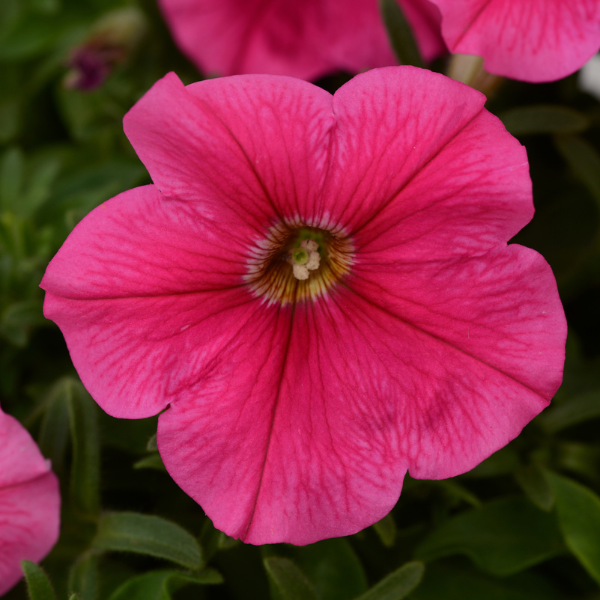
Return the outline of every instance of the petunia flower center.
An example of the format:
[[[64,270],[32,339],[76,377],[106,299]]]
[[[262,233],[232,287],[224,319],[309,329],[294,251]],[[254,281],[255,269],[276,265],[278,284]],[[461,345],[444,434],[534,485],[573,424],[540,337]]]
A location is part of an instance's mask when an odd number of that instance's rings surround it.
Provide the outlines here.
[[[354,255],[351,240],[339,227],[312,227],[296,220],[276,224],[268,230],[265,239],[258,241],[255,247],[251,249],[251,257],[248,262],[248,272],[245,279],[255,294],[264,298],[271,303],[276,302],[283,304],[308,300],[315,300],[327,292],[349,274]]]

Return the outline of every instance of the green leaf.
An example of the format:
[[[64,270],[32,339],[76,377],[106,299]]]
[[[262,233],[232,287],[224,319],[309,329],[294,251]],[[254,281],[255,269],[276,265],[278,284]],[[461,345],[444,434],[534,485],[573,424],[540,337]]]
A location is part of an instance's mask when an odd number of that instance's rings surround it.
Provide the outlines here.
[[[73,450],[71,477],[71,491],[75,502],[79,509],[88,514],[97,514],[99,507],[100,456],[99,439],[96,411],[96,405],[81,383],[71,378],[63,379],[64,391],[68,402]]]
[[[413,561],[406,564],[383,579],[372,588],[356,600],[401,600],[410,594],[419,584],[422,580],[425,568],[422,562]]]
[[[132,420],[130,419],[120,419],[112,417],[101,411],[99,414],[99,423],[102,436],[101,441],[108,446],[119,451],[138,456],[143,456],[147,454],[146,448],[149,436],[156,431],[158,417],[152,417]]]
[[[15,138],[19,132],[21,125],[21,121],[22,99],[15,97],[0,101],[0,143],[6,143]]]
[[[549,434],[553,434],[566,428],[580,423],[589,420],[600,417],[600,390],[596,390],[591,392],[586,393],[569,398],[561,403],[553,406],[542,413],[535,421]]]
[[[515,474],[515,479],[519,485],[533,504],[546,512],[550,511],[554,503],[554,496],[553,491],[546,478],[543,469],[537,465],[531,465],[520,469]]]
[[[203,564],[200,546],[194,537],[180,526],[163,518],[135,513],[124,512],[122,513],[109,513],[102,516],[99,523],[97,535],[93,542],[93,547],[100,550],[123,551],[149,555],[171,561],[191,569],[200,569]]]
[[[277,557],[264,558],[264,565],[270,581],[272,585],[273,596],[274,600],[319,600],[316,592],[302,571],[289,559]]]
[[[200,543],[206,563],[219,551],[231,548],[239,544],[239,540],[230,537],[215,528],[211,520],[207,517],[203,525],[200,536]]]
[[[32,161],[31,172],[29,176],[29,183],[19,199],[18,203],[14,208],[15,213],[24,216],[30,216],[47,200],[50,194],[50,189],[59,172],[61,164],[56,158],[47,158],[44,160]]]
[[[574,109],[556,105],[536,105],[516,108],[502,113],[499,116],[506,128],[512,135],[559,133],[569,134],[583,131],[589,127],[590,123],[586,117]]]
[[[130,579],[121,586],[110,596],[109,600],[171,600],[171,594],[188,584],[206,585],[223,583],[222,577],[217,571],[209,568],[195,574],[190,574],[177,571],[166,570],[150,572]]]
[[[379,537],[383,545],[389,548],[393,546],[396,540],[397,528],[393,515],[390,513],[372,526]]]
[[[22,560],[21,564],[29,594],[31,600],[55,600],[55,595],[48,577],[40,567],[34,563],[26,560]]]
[[[21,21],[10,33],[0,39],[0,60],[8,62],[29,59],[50,51],[53,46],[63,41],[67,36],[72,37],[71,26],[66,19],[62,21],[41,16],[35,19],[30,18]]]
[[[35,326],[44,325],[47,323],[43,316],[41,300],[24,300],[8,305],[0,317],[0,335],[17,347],[22,348],[26,346],[28,342],[30,332]]]
[[[148,468],[162,471],[166,471],[166,469],[162,460],[162,459],[158,453],[154,453],[137,461],[133,465],[133,469],[148,469]]]
[[[158,451],[157,440],[157,435],[155,434],[150,437],[150,438],[147,443],[146,448],[148,452],[156,452]]]
[[[469,490],[453,479],[448,479],[446,480],[441,480],[430,482],[433,484],[442,489],[446,495],[453,499],[454,503],[465,502],[476,508],[482,505],[478,498],[469,491]]]
[[[561,470],[567,470],[584,477],[592,482],[596,482],[599,478],[598,465],[600,461],[600,446],[574,442],[561,442],[555,445],[555,463]]]
[[[70,422],[68,400],[63,380],[59,380],[51,389],[44,401],[45,407],[38,439],[38,443],[43,455],[51,460],[53,470],[58,474],[62,474],[64,470],[65,457],[70,435]]]
[[[426,561],[449,555],[460,554],[466,555],[483,570],[489,573],[502,576],[512,574],[564,552],[564,547],[555,517],[539,510],[523,498],[500,500],[483,505],[480,509],[469,510],[451,519],[432,532],[418,547],[416,553],[417,558]]]
[[[411,596],[409,600],[562,600],[566,599],[556,590],[556,586],[537,574],[527,571],[509,577],[495,578],[476,570],[453,562],[449,565],[437,563],[428,566],[423,581]]]
[[[600,498],[589,489],[571,480],[546,470],[546,475],[554,491],[558,518],[567,546],[593,578],[600,584]]]
[[[23,154],[19,148],[11,148],[4,153],[0,160],[0,210],[5,211],[12,210],[17,203],[22,188],[24,175],[24,159]]]
[[[329,600],[352,600],[362,593],[367,589],[367,580],[361,563],[349,542],[345,539],[339,538],[325,540],[302,547],[292,547],[291,552],[291,557],[294,562],[306,576],[319,598]]]
[[[98,555],[91,553],[85,553],[75,562],[70,571],[69,576],[68,588],[70,593],[75,593],[80,600],[97,600],[99,591],[98,570]]]
[[[557,135],[555,138],[555,143],[558,150],[575,174],[589,190],[600,208],[600,156],[594,147],[581,137],[573,135]]]
[[[58,12],[60,8],[61,4],[61,0],[30,0],[32,8],[37,12],[45,14],[54,14]]]
[[[408,22],[399,4],[396,0],[379,0],[380,4],[380,9],[392,47],[400,63],[404,65],[410,65],[424,68],[424,63],[413,34],[412,28]]]
[[[511,475],[521,464],[517,453],[513,447],[508,445],[493,454],[473,469],[460,477],[467,478],[481,478],[496,477],[502,475]]]

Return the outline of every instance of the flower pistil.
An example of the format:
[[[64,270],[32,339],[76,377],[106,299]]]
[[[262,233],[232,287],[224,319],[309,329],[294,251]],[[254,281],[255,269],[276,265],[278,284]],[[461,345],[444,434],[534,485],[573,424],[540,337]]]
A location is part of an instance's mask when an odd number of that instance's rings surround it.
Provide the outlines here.
[[[245,279],[255,293],[266,298],[271,303],[277,301],[282,304],[309,299],[313,300],[327,292],[331,287],[349,273],[353,258],[353,248],[350,238],[339,227],[312,227],[302,223],[292,221],[278,224],[270,228],[265,239],[260,241],[251,251],[251,258],[248,262],[248,272]]]

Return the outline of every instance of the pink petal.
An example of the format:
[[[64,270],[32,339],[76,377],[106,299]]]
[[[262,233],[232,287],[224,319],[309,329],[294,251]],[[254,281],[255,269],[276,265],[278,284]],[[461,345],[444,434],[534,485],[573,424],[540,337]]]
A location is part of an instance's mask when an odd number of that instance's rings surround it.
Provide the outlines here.
[[[439,9],[428,0],[398,0],[399,3],[408,21],[411,26],[421,54],[427,63],[434,59],[447,53],[448,51],[444,42],[441,36],[441,15]]]
[[[46,474],[49,470],[49,466],[41,454],[37,446],[25,428],[16,419],[0,411],[0,489],[16,486]]]
[[[600,4],[594,0],[476,0],[431,0],[442,12],[442,34],[452,52],[479,55],[485,59],[485,67],[489,72],[517,79],[534,82],[552,81],[566,76],[576,71],[600,49]]]
[[[486,97],[468,87],[440,75],[409,67],[382,69],[357,76],[335,94],[334,103],[337,125],[332,151],[334,155],[324,194],[334,221],[344,224],[361,254],[398,246],[396,259],[409,261],[434,259],[483,252],[512,238],[533,216],[531,186],[525,149],[509,134],[499,120],[482,108]]]
[[[176,482],[202,506],[218,528],[251,544],[284,541],[297,544],[353,533],[384,516],[395,505],[407,466],[414,477],[438,479],[465,472],[518,435],[524,425],[545,407],[561,382],[566,326],[552,273],[543,259],[533,251],[515,246],[473,259],[460,258],[452,262],[358,267],[347,286],[315,304],[297,306],[292,316],[264,307],[264,336],[254,336],[251,353],[241,346],[198,387],[196,398],[172,405],[159,419],[158,445],[165,464]],[[235,386],[227,374],[235,371]]]
[[[561,379],[565,323],[550,269],[535,252],[505,244],[533,215],[525,151],[483,107],[484,96],[443,76],[412,68],[392,68],[364,74],[340,90],[334,98],[306,83],[269,76],[248,76],[204,82],[186,88],[172,75],[159,82],[126,117],[126,130],[157,184],[130,191],[102,205],[80,223],[50,266],[42,284],[47,291],[45,314],[60,325],[82,380],[99,403],[114,416],[145,417],[169,406],[159,419],[158,445],[169,472],[224,532],[252,543],[285,541],[300,544],[357,531],[387,514],[398,498],[407,467],[417,477],[442,477],[464,472],[518,434],[523,425],[545,406]],[[316,300],[283,306],[258,299],[243,282],[250,254],[277,219],[336,225],[352,237],[355,256],[350,275]]]
[[[404,452],[412,477],[437,479],[453,476],[468,470],[519,434],[522,428],[547,405],[562,381],[566,323],[553,275],[546,261],[534,251],[513,244],[477,257],[461,257],[451,261],[410,263],[394,261],[395,249],[383,251],[368,262],[357,264],[348,285],[356,292],[365,308],[364,326],[374,338],[384,340],[387,354],[397,359],[398,404],[402,409],[398,423]]]
[[[248,241],[240,242],[233,227],[224,234],[225,222],[218,229],[207,223],[195,204],[164,199],[152,185],[125,192],[95,209],[78,225],[49,265],[41,285],[47,291],[43,314],[58,324],[64,335],[74,363],[85,386],[102,407],[113,416],[139,418],[156,414],[177,397],[181,389],[192,385],[229,342],[244,321],[251,318],[255,309],[247,303],[254,299],[243,283],[247,260]],[[231,327],[222,326],[230,319]]]
[[[190,59],[203,71],[223,75],[250,73],[266,73],[292,76],[309,80],[341,70],[352,73],[396,63],[381,18],[377,0],[274,0],[267,2],[259,0],[160,0],[161,8],[177,42]],[[439,32],[439,13],[424,0],[400,0],[414,29],[423,53],[428,60],[442,53],[444,49]]]
[[[58,481],[27,431],[12,417],[0,411],[0,504],[0,596],[12,588],[22,576],[20,562],[24,559],[37,562],[46,556],[57,540],[59,535],[60,501]]]
[[[401,454],[392,398],[385,395],[390,380],[377,356],[370,352],[371,334],[353,326],[351,318],[335,300],[285,310],[264,304],[252,331],[246,326],[238,338],[246,342],[229,349],[227,360],[215,365],[188,400],[173,404],[159,417],[158,446],[166,466],[175,481],[202,506],[217,528],[250,543],[286,542],[303,545],[328,537],[352,534],[386,515],[398,500],[407,464]]]
[[[265,224],[282,215],[292,216],[314,203],[327,169],[328,142],[334,122],[331,94],[306,82],[274,76],[246,76],[204,81],[185,88],[174,74],[169,74],[157,83],[127,114],[124,121],[125,132],[150,173],[158,189],[168,197],[197,202],[204,217],[222,228],[224,223],[232,223],[235,229],[250,237],[252,228],[263,233]]]

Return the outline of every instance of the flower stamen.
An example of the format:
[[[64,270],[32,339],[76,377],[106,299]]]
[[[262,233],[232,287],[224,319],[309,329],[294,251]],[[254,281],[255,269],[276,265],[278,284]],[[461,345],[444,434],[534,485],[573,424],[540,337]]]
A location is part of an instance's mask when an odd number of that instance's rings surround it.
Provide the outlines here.
[[[353,258],[353,250],[350,238],[339,228],[328,225],[327,229],[318,227],[308,226],[304,223],[295,221],[280,223],[270,228],[265,239],[258,242],[255,248],[251,250],[251,258],[248,262],[248,273],[245,278],[255,294],[265,297],[270,302],[278,301],[283,304],[310,299],[314,300],[328,291],[336,283],[349,273]]]

